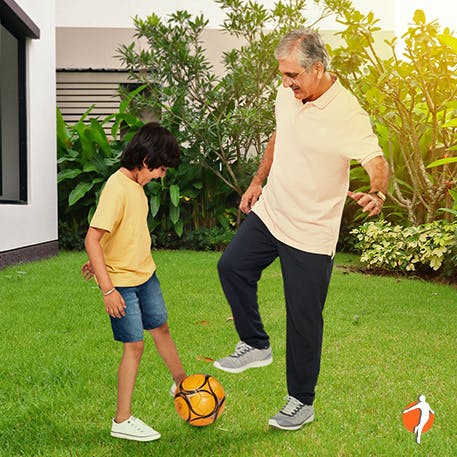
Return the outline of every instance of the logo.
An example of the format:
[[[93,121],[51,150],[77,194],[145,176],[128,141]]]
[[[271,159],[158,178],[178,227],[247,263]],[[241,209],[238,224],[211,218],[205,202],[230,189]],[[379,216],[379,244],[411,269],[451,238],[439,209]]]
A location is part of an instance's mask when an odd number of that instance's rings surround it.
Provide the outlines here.
[[[420,395],[417,402],[412,402],[403,410],[402,419],[405,426],[408,430],[416,435],[416,443],[420,445],[421,439],[421,435],[429,430],[432,426],[434,421],[435,413],[430,407],[430,405],[426,402],[426,398],[424,395]]]

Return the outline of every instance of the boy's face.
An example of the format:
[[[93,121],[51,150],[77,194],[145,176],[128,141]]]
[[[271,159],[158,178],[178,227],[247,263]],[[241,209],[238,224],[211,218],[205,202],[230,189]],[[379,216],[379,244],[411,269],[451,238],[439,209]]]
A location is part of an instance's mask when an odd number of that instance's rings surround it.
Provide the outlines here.
[[[139,170],[136,179],[139,185],[143,186],[149,183],[153,179],[159,179],[164,177],[167,171],[168,167],[162,166],[158,168],[151,170],[145,166]]]

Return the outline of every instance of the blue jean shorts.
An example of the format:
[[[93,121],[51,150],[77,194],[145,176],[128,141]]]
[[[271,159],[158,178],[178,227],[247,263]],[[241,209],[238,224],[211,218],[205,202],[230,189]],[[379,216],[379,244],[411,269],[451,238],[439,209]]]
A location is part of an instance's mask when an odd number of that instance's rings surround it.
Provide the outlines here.
[[[154,329],[167,322],[168,317],[159,281],[155,272],[148,281],[141,285],[132,287],[116,287],[117,291],[122,295],[126,305],[125,311],[126,315],[120,318],[116,318],[110,317],[114,340],[122,342],[135,342],[144,340],[144,331]]]

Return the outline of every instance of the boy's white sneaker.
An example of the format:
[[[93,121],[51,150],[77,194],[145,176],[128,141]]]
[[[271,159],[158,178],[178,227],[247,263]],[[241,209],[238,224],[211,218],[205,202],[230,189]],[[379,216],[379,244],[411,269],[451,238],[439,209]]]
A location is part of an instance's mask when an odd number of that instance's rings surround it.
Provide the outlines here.
[[[128,419],[118,424],[114,419],[112,421],[111,436],[118,438],[144,442],[156,440],[161,437],[160,433],[155,430],[147,425],[143,421],[131,415]]]

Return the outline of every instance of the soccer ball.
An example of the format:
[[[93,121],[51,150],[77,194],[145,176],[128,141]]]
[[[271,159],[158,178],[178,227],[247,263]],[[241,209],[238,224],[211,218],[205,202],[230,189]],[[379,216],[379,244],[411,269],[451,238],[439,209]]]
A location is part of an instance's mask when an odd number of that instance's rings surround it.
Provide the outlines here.
[[[174,401],[175,409],[179,416],[191,425],[196,426],[205,426],[214,423],[224,409],[225,405],[225,393],[223,387],[213,376],[206,374],[193,374],[183,379],[177,387],[175,392]]]

